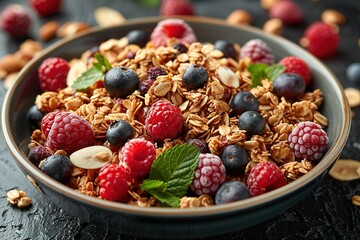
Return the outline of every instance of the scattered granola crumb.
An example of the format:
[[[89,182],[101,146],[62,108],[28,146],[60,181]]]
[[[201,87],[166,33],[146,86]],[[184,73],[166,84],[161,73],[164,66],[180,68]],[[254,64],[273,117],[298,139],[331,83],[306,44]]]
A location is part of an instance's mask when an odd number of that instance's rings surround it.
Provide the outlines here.
[[[360,206],[360,195],[356,195],[352,196],[351,201],[352,199],[352,204],[356,206]]]
[[[27,197],[26,193],[24,191],[16,189],[14,189],[7,192],[7,200],[10,204],[15,205],[20,208],[24,208],[28,207],[31,203],[31,198]]]

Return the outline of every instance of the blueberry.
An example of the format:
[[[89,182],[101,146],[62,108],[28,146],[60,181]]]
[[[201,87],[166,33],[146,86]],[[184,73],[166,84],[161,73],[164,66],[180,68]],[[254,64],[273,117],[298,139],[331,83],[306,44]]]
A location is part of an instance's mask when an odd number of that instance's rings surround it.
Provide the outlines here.
[[[132,127],[129,123],[124,120],[117,120],[112,122],[111,122],[106,134],[106,138],[107,140],[110,144],[115,146],[122,147],[129,139],[133,138],[134,132],[133,128]]]
[[[246,91],[241,92],[237,93],[231,103],[231,107],[234,114],[237,115],[241,115],[243,112],[248,111],[257,111],[259,107],[259,102],[257,98],[250,92]]]
[[[246,151],[241,147],[237,145],[233,144],[235,145],[227,145],[223,151],[220,157],[226,169],[226,171],[232,174],[236,174],[238,175],[244,173],[245,168],[248,163],[248,155]]]
[[[186,88],[192,90],[204,87],[208,80],[208,73],[206,69],[202,66],[197,64],[195,64],[187,67],[184,72],[182,78],[183,83]]]
[[[138,76],[135,71],[129,68],[125,67],[115,67],[110,70],[105,74],[104,81],[104,86],[107,91],[110,95],[112,97],[121,98],[125,98],[129,95],[131,94],[138,88],[139,80]]]
[[[45,163],[41,166],[40,170],[46,174],[47,175],[60,182],[65,184],[69,181],[72,175],[73,170],[73,166],[70,160],[67,156],[63,155],[61,155],[55,154],[57,155],[52,155],[46,158]]]
[[[352,82],[360,85],[360,63],[351,63],[353,64],[349,65],[346,71],[346,75],[348,80]]]
[[[237,181],[230,181],[222,184],[215,194],[215,205],[228,203],[245,199],[250,198],[250,193],[246,185],[241,182]]]
[[[225,58],[232,58],[236,60],[238,59],[238,54],[234,46],[234,44],[225,40],[217,40],[214,44],[214,48],[222,52],[223,52]]]
[[[31,127],[36,129],[40,129],[41,123],[42,118],[45,116],[45,113],[41,112],[36,105],[34,105],[28,110],[27,114],[27,118],[29,123]]]
[[[188,49],[184,44],[180,43],[176,44],[172,47],[175,49],[180,53],[185,53],[189,50]]]
[[[260,135],[263,133],[265,126],[265,119],[256,111],[246,111],[239,116],[238,127],[243,130],[246,130],[248,136],[256,135]]]
[[[300,75],[292,73],[285,73],[280,75],[273,80],[273,84],[274,92],[278,97],[285,97],[286,100],[290,101],[294,101],[301,97],[304,93],[305,92],[306,84],[304,80]]]
[[[50,150],[43,146],[36,146],[32,148],[31,148],[28,155],[28,159],[35,165],[38,166],[42,160],[43,160],[52,155],[50,151]]]
[[[136,29],[138,30],[133,30],[128,33],[126,37],[127,37],[128,40],[128,44],[134,44],[139,46],[140,47],[144,47],[150,40],[150,32],[146,30],[142,29]]]
[[[197,146],[199,149],[201,154],[202,153],[208,153],[210,152],[206,143],[199,139],[188,139],[186,142],[186,143]]]

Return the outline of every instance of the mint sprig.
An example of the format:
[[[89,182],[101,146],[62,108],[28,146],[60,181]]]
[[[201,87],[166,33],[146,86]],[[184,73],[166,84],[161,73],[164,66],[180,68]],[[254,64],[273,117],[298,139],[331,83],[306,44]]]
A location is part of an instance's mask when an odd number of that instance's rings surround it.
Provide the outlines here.
[[[181,144],[164,151],[160,156],[159,155],[152,165],[149,176],[149,179],[145,180],[140,186],[143,190],[148,192],[159,200],[161,203],[174,208],[179,207],[180,203],[180,197],[184,196],[193,179],[198,162],[198,158],[200,153],[198,147],[187,144]]]
[[[105,73],[111,69],[112,67],[108,60],[102,55],[100,54],[95,54],[95,59],[98,61],[94,62],[93,66],[83,73],[82,74],[81,76],[76,79],[71,87],[75,89],[76,90],[84,90],[88,88],[90,86],[104,77]]]
[[[251,74],[252,85],[251,86],[252,88],[261,85],[261,81],[265,79],[270,79],[268,80],[273,81],[274,79],[285,71],[286,67],[282,65],[278,64],[272,64],[270,65],[262,64],[256,63],[258,64],[252,64],[247,67],[247,69]]]

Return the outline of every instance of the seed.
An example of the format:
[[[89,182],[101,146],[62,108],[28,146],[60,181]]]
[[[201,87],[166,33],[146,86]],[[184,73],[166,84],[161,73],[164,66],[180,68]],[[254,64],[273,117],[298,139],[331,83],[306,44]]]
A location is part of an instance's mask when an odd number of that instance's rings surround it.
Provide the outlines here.
[[[238,78],[234,72],[229,68],[224,66],[221,66],[217,68],[216,73],[217,78],[225,85],[229,87],[237,88],[240,86],[240,82]]]
[[[70,157],[71,162],[77,167],[83,168],[86,169],[98,169],[102,167],[108,163],[112,160],[112,153],[110,149],[104,146],[96,145],[98,146],[92,146],[81,149],[71,154]]]

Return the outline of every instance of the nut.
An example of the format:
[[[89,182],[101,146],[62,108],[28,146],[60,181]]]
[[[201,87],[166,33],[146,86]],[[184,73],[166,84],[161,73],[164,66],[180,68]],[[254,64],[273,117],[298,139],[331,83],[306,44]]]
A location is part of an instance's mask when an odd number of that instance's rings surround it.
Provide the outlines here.
[[[360,106],[360,90],[359,90],[355,88],[347,88],[343,91],[345,91],[345,94],[349,103],[350,107],[356,107]]]
[[[89,24],[82,22],[77,22],[69,21],[71,22],[67,22],[58,28],[57,32],[57,36],[61,38],[65,37],[72,36],[78,33],[88,29],[91,27]]]
[[[273,18],[266,21],[263,26],[263,31],[273,34],[278,35],[282,35],[283,29],[283,24],[281,20],[277,18]]]
[[[38,41],[33,41],[35,40],[28,39],[21,44],[17,53],[15,54],[19,54],[23,60],[24,59],[25,61],[29,61],[37,54],[42,50],[42,46],[41,45]]]
[[[96,146],[92,146],[81,149],[71,154],[70,157],[71,162],[77,167],[83,168],[86,169],[98,169],[102,167],[111,161],[113,156],[112,157],[112,152],[109,148],[102,146],[98,145]]]
[[[238,10],[235,10],[228,15],[227,20],[226,18],[227,23],[235,25],[250,25],[252,21],[252,16],[247,11],[240,9],[236,9]]]
[[[352,204],[358,206],[360,206],[360,196],[359,195],[356,195],[352,196],[352,197],[351,201],[352,199]]]
[[[94,13],[94,17],[96,21],[99,25],[104,27],[108,26],[112,26],[121,24],[125,22],[125,19],[123,15],[119,12],[111,8],[107,7],[100,7],[96,9]]]
[[[154,94],[159,97],[165,96],[170,90],[171,88],[171,83],[169,82],[160,82],[159,84],[155,86],[154,90]]]
[[[268,10],[278,2],[280,0],[261,0],[261,7],[267,10]]]
[[[7,192],[7,200],[10,204],[18,206],[20,208],[24,208],[30,205],[31,204],[31,200],[26,194],[24,191],[16,189],[14,189]]]
[[[346,22],[346,18],[344,14],[336,10],[332,9],[326,9],[328,10],[324,10],[321,15],[321,18],[324,23],[329,24],[341,25],[345,23]]]
[[[7,54],[9,55],[5,55],[0,61],[0,69],[1,69],[8,74],[15,72],[18,72],[25,64],[26,63],[22,60],[16,55],[12,54]]]
[[[353,180],[360,179],[360,161],[345,159],[340,159],[336,161],[334,165],[329,172],[329,175],[334,178],[341,181],[349,181]]]
[[[234,72],[229,68],[224,66],[221,66],[217,68],[216,73],[217,78],[226,86],[230,87],[237,88],[240,86],[240,82],[238,78]]]
[[[12,86],[16,79],[16,77],[18,73],[19,72],[14,72],[9,74],[5,77],[5,78],[3,82],[5,89],[9,89]]]
[[[54,21],[50,21],[42,25],[39,30],[38,34],[41,40],[42,39],[44,41],[48,41],[52,39],[56,36],[56,33],[58,29],[60,26],[58,22]]]
[[[69,71],[67,75],[67,79],[66,80],[67,86],[71,87],[77,78],[80,77],[82,73],[83,73],[87,70],[87,66],[85,62],[81,61],[74,61],[76,62],[71,62],[71,66]]]

